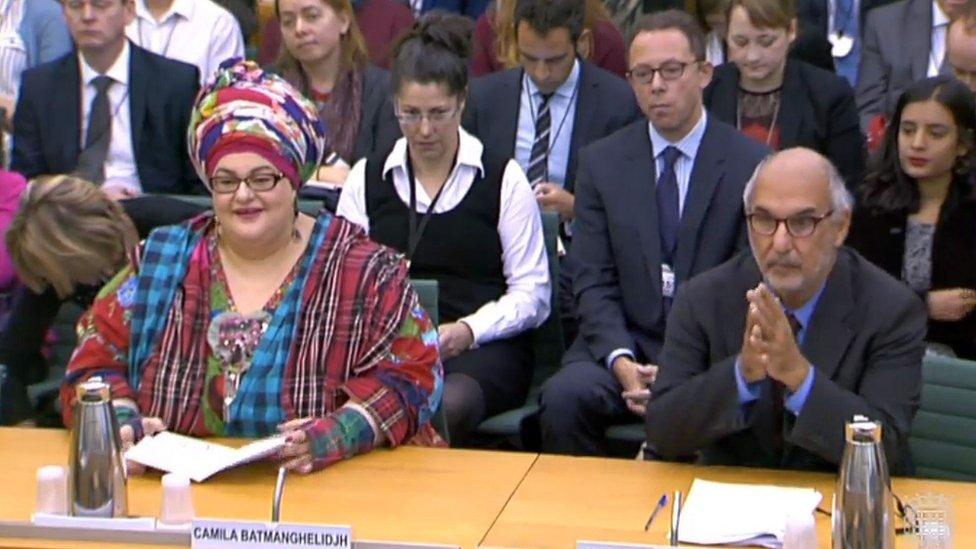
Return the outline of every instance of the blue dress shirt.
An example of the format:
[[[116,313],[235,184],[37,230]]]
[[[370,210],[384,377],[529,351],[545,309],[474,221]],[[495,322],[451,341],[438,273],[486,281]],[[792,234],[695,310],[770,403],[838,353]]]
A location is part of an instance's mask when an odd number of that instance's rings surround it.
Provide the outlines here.
[[[567,79],[554,93],[550,99],[549,110],[551,119],[550,148],[548,159],[548,181],[563,186],[566,178],[575,119],[575,115],[579,97],[578,87],[581,69],[580,63],[577,59],[571,72]],[[536,116],[540,109],[542,98],[541,94],[531,78],[523,72],[515,148],[515,160],[527,174],[536,132]]]

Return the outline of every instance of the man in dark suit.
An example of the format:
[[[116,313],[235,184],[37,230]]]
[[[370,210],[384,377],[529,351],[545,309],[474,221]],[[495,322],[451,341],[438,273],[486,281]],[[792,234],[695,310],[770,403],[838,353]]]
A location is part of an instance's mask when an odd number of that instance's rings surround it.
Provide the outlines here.
[[[144,193],[186,193],[203,190],[187,155],[186,136],[191,110],[198,88],[198,70],[193,66],[164,58],[130,44],[125,37],[125,27],[135,15],[134,0],[109,0],[96,4],[80,0],[64,0],[63,9],[78,51],[24,72],[14,124],[14,144],[11,168],[29,178],[39,175],[78,172],[102,187],[105,192],[116,199],[134,198]]]
[[[894,0],[798,0],[796,4],[800,35],[815,36],[818,40],[827,44],[827,55],[831,56],[837,73],[846,78],[853,87],[858,82],[858,72],[864,32],[864,23],[869,10],[892,2]]]
[[[836,469],[845,447],[845,423],[858,414],[881,422],[887,461],[894,472],[910,473],[907,438],[920,395],[926,316],[922,302],[908,288],[842,244],[849,230],[853,200],[836,169],[820,153],[799,148],[786,150],[765,161],[744,191],[751,249],[686,284],[675,301],[659,363],[660,368],[646,416],[648,448],[669,460],[697,456],[703,463],[805,469]]]
[[[480,139],[488,149],[503,151],[515,158],[526,173],[539,198],[540,206],[557,211],[565,221],[573,218],[573,190],[579,149],[640,118],[640,111],[629,86],[620,78],[582,59],[578,49],[587,42],[588,30],[584,29],[585,7],[583,0],[519,0],[515,11],[516,39],[522,67],[491,74],[473,80],[463,121],[465,128]]]
[[[562,369],[543,386],[541,419],[543,451],[576,454],[604,454],[603,432],[608,425],[642,417],[654,375],[673,291],[694,275],[723,262],[745,244],[745,222],[739,205],[744,184],[768,149],[704,112],[701,93],[711,79],[712,67],[705,60],[705,38],[692,16],[674,10],[655,13],[640,22],[630,48],[630,80],[647,120],[638,121],[582,150],[577,181],[576,222],[570,255],[577,267],[573,286],[580,313],[580,334],[564,357]]]
[[[887,116],[893,110],[898,98],[906,87],[918,80],[940,74],[951,74],[951,69],[945,61],[945,44],[948,25],[952,19],[962,14],[967,2],[958,0],[902,0],[873,10],[868,15],[864,32],[863,49],[856,91],[858,107],[863,128],[870,128],[872,119],[880,115]]]
[[[541,208],[557,212],[563,222],[573,220],[575,179],[580,148],[615,131],[640,118],[640,112],[631,90],[624,80],[584,60],[589,31],[585,29],[585,0],[518,0],[515,10],[516,40],[522,67],[490,74],[472,81],[462,124],[489,149],[503,152],[514,158],[527,174]],[[570,341],[576,335],[578,318],[571,288],[574,267],[570,260],[561,262],[558,296],[558,307],[566,340]],[[571,247],[571,227],[565,224],[562,233],[563,243]]]

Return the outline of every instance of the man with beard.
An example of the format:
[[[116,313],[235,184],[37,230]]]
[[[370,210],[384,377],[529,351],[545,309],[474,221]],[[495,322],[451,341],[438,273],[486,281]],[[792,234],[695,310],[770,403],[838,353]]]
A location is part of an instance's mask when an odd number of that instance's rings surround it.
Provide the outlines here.
[[[908,288],[843,245],[850,223],[852,199],[830,161],[810,149],[793,148],[779,153],[762,162],[743,193],[751,249],[686,283],[675,299],[646,416],[648,449],[666,459],[698,457],[702,463],[802,469],[836,469],[845,447],[844,423],[857,414],[882,422],[886,459],[896,473],[911,473],[907,436],[919,399],[926,316],[922,303]]]

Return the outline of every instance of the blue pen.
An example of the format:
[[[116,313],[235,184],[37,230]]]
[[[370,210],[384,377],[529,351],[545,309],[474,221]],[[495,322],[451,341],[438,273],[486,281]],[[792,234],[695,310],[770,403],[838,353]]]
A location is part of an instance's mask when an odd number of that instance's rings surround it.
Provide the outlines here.
[[[660,498],[657,504],[654,508],[644,527],[644,531],[647,531],[659,512],[667,505],[668,498],[665,492]]]

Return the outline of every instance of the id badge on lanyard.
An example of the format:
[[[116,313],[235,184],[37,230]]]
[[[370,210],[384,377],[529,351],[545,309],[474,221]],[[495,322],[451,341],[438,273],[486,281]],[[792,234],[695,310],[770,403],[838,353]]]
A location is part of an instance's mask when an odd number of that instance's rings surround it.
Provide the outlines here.
[[[661,264],[662,297],[673,298],[675,291],[675,273],[669,264]]]

